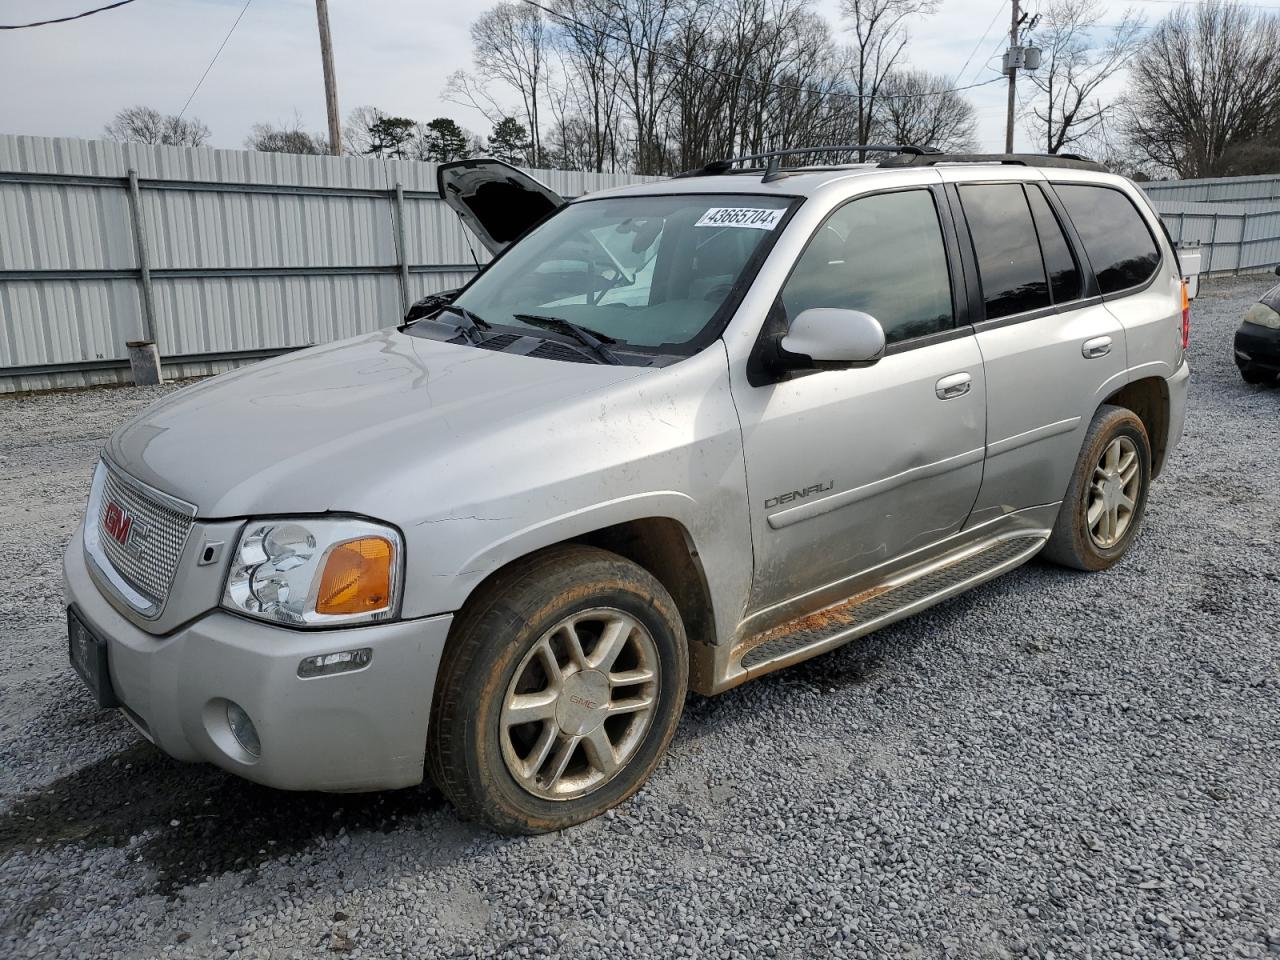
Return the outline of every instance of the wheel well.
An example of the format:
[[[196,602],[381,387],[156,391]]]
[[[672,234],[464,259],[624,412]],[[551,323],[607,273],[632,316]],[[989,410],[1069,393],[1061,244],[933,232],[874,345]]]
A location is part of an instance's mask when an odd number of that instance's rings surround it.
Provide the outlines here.
[[[668,518],[653,517],[624,522],[577,537],[570,541],[599,547],[620,555],[642,567],[655,577],[672,596],[682,619],[688,641],[692,643],[715,644],[715,626],[709,590],[694,544],[682,524]]]
[[[1128,384],[1108,397],[1105,403],[1127,408],[1135,413],[1143,422],[1151,444],[1152,458],[1152,477],[1158,476],[1162,469],[1166,458],[1169,420],[1169,398],[1168,385],[1164,379],[1158,376],[1137,380]]]

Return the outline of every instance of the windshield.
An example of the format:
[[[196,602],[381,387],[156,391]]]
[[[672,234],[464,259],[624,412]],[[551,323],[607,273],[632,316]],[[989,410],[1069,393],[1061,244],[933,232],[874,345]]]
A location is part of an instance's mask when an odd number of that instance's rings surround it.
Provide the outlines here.
[[[675,348],[691,344],[715,317],[759,246],[778,229],[791,197],[720,195],[642,196],[587,201],[569,205],[508,250],[482,273],[454,302],[489,323],[521,329],[545,330],[547,326],[524,321],[521,317],[565,319],[621,345],[650,349]]]

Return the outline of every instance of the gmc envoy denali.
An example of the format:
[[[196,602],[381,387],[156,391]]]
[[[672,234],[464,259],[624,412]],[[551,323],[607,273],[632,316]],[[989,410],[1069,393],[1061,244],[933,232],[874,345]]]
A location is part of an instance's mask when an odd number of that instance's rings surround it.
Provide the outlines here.
[[[170,395],[113,433],[94,475],[85,518],[64,556],[71,661],[104,707],[118,708],[157,746],[179,760],[206,761],[260,783],[289,790],[368,791],[433,781],[462,812],[504,832],[552,831],[597,815],[631,795],[657,766],[691,690],[707,696],[829,650],[1006,572],[1037,555],[1087,572],[1110,568],[1133,546],[1150,487],[1182,434],[1188,381],[1186,281],[1158,216],[1133,184],[1081,158],[948,156],[903,146],[878,163],[787,167],[776,153],[718,162],[680,177],[565,201],[529,176],[494,160],[462,161],[439,168],[440,194],[495,257],[464,289],[435,297],[399,326],[245,367]]]

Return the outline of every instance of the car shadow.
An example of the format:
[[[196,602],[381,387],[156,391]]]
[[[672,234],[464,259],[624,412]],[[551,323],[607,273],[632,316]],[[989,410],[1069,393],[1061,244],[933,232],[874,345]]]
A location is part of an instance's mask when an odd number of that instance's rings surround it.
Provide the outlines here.
[[[335,838],[341,831],[389,833],[447,805],[437,790],[426,786],[367,794],[288,793],[256,785],[210,766],[178,763],[145,741],[56,780],[38,792],[18,798],[0,817],[0,862],[17,852],[74,844],[92,847],[125,847],[137,841],[132,851],[154,875],[153,891],[170,896],[186,886],[228,871],[248,871],[263,863],[309,847],[322,838]]]

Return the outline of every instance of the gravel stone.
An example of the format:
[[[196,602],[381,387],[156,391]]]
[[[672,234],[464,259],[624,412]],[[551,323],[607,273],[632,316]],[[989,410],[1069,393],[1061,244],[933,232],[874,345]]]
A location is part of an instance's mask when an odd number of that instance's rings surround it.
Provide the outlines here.
[[[110,429],[174,387],[105,389],[0,399],[0,537],[8,559],[0,573],[0,957],[66,958],[563,957],[871,958],[1270,957],[1280,953],[1280,677],[1276,616],[1280,603],[1280,391],[1243,385],[1232,363],[1231,336],[1245,309],[1274,279],[1209,280],[1193,309],[1191,409],[1183,442],[1155,487],[1136,550],[1111,572],[1088,576],[1034,563],[854,645],[712,699],[691,696],[668,758],[640,794],[609,815],[558,835],[507,839],[462,821],[430,787],[356,797],[280,793],[162,756],[116,714],[97,711],[66,663],[59,553],[82,510],[94,461]]]

